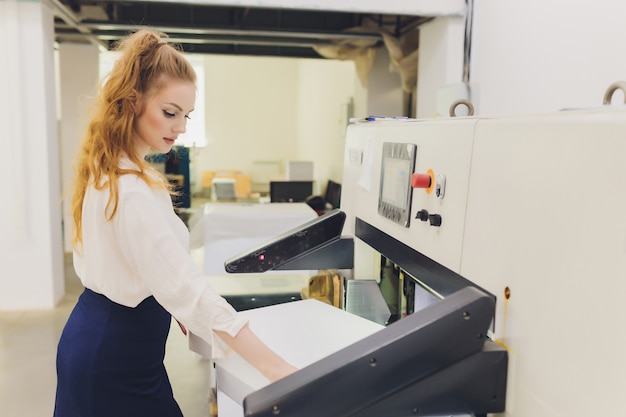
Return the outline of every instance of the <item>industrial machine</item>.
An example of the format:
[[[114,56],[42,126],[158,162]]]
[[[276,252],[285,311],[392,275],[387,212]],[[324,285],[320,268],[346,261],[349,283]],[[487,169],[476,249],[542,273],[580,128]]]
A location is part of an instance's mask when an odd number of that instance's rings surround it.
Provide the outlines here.
[[[369,327],[318,355],[304,358],[292,340],[276,338],[276,330],[285,324],[272,318],[272,307],[260,309],[267,319],[257,329],[286,358],[301,366],[301,370],[274,384],[244,382],[237,364],[222,363],[226,386],[236,374],[247,390],[240,391],[233,416],[349,416],[502,415],[510,417],[608,415],[618,413],[626,365],[620,349],[626,339],[622,333],[626,320],[621,313],[626,285],[626,195],[623,191],[626,180],[626,108],[608,107],[598,109],[488,118],[471,117],[435,120],[381,120],[351,124],[347,132],[341,210],[346,215],[342,235],[354,238],[354,261],[350,279],[383,281],[390,269],[397,282],[385,296],[396,308],[396,320],[383,327]],[[352,325],[349,312],[323,324],[335,336]],[[298,315],[298,300],[287,315],[306,322],[312,316]],[[247,253],[246,263],[261,252]],[[292,233],[278,240],[296,239]]]
[[[344,233],[355,236],[355,279],[378,276],[380,255],[391,260],[413,285],[415,294],[407,302],[404,313],[419,315],[424,306],[440,302],[469,284],[495,296],[496,306],[490,337],[509,353],[505,415],[517,417],[607,415],[618,413],[626,366],[621,349],[626,339],[622,309],[626,286],[626,197],[623,191],[626,180],[626,108],[610,105],[599,109],[562,111],[549,114],[523,115],[492,118],[459,118],[428,121],[380,121],[349,126],[345,154],[342,207],[348,216]]]

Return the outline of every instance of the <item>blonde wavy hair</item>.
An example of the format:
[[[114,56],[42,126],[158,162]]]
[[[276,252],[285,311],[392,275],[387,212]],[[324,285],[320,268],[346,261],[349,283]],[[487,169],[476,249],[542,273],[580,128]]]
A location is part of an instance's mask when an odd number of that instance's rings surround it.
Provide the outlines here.
[[[99,190],[108,188],[110,194],[105,213],[107,220],[112,220],[117,210],[119,197],[118,190],[118,178],[125,174],[135,174],[153,187],[162,187],[169,190],[167,181],[155,179],[153,175],[156,171],[135,152],[136,136],[134,130],[135,121],[142,111],[142,101],[161,87],[160,80],[163,74],[171,79],[196,82],[196,75],[194,69],[177,48],[167,43],[167,35],[150,30],[142,29],[130,35],[119,42],[116,48],[122,54],[107,77],[102,81],[92,109],[92,115],[75,164],[76,174],[73,186],[72,207],[74,228],[72,241],[76,249],[82,242],[82,214],[83,202],[88,187],[92,186]],[[119,168],[119,161],[125,155],[139,167],[139,171]]]

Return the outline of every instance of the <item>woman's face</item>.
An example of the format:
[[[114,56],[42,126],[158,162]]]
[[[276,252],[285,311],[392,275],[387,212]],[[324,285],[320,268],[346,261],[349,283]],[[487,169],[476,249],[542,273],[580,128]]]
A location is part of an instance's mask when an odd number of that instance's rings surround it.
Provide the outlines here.
[[[142,105],[141,112],[135,121],[136,143],[136,148],[140,157],[144,157],[152,149],[159,153],[166,153],[170,151],[178,136],[186,131],[186,124],[190,113],[193,109],[196,97],[196,89],[194,84],[188,81],[176,80],[163,76],[159,81],[160,88],[153,93],[145,96]]]

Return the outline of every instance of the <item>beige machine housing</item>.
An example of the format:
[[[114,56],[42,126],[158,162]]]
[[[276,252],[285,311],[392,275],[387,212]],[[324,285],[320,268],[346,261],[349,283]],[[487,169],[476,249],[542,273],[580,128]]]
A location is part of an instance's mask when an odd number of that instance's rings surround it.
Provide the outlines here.
[[[562,111],[556,113],[488,118],[471,117],[433,120],[379,121],[349,125],[347,134],[341,209],[348,213],[343,234],[354,235],[356,222],[368,224],[498,297],[492,338],[509,350],[506,413],[510,417],[608,415],[620,410],[626,370],[622,347],[626,342],[626,317],[622,314],[626,289],[626,108],[607,107],[602,109]],[[446,188],[442,196],[430,189],[413,189],[411,199],[411,219],[407,228],[378,214],[382,151],[384,142],[416,144],[415,173],[431,173],[433,180]],[[377,274],[378,252],[356,237],[354,279],[370,279]],[[419,211],[440,215],[440,226],[415,218]],[[437,298],[436,284],[430,277],[423,287]],[[419,284],[422,277],[412,277]]]

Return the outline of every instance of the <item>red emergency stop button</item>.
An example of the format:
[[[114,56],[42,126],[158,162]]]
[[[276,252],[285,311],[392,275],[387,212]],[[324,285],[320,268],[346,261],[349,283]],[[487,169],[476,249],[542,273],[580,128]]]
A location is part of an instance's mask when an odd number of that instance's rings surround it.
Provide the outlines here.
[[[413,173],[411,179],[411,186],[414,188],[426,188],[430,187],[432,180],[429,174]]]
[[[411,186],[414,188],[423,188],[429,195],[433,191],[435,183],[435,177],[433,169],[428,169],[427,173],[413,173],[411,177]]]

